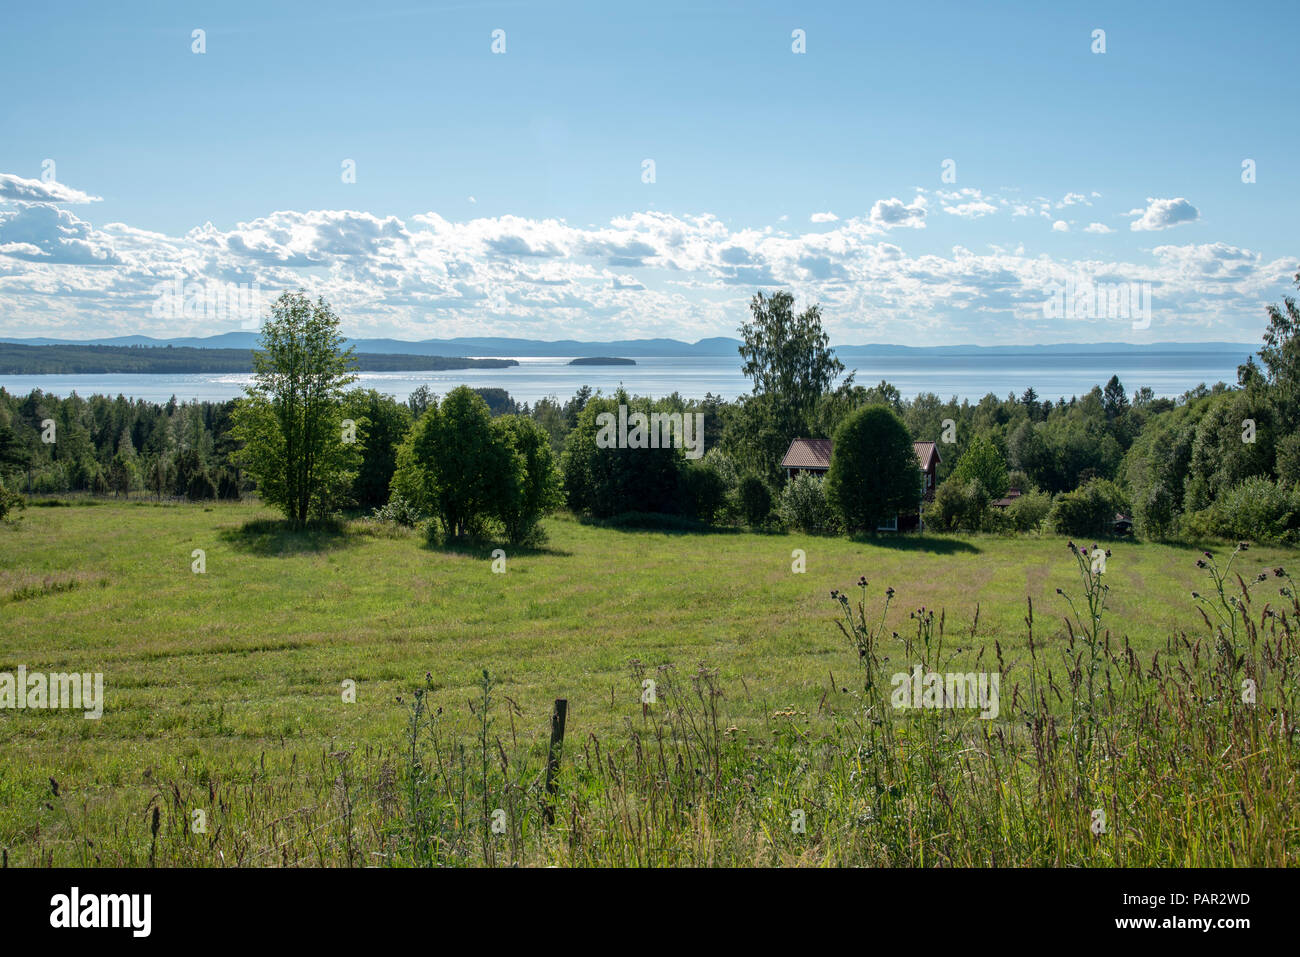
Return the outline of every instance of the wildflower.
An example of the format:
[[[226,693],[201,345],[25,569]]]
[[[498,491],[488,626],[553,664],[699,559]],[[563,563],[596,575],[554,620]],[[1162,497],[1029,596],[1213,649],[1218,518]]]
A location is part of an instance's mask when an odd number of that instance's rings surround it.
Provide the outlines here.
[[[1277,567],[1273,569],[1273,574],[1278,578],[1285,577],[1286,573],[1282,567]]]
[[[1207,564],[1204,559],[1198,559],[1196,563],[1196,567],[1202,569],[1206,568]]]
[[[891,587],[888,587],[885,593],[888,598],[892,598],[895,594],[895,590]]]

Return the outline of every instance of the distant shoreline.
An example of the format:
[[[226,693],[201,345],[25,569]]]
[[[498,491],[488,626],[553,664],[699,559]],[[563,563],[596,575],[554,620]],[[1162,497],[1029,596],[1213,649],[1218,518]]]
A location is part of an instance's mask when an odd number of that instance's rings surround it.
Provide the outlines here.
[[[248,349],[225,349],[182,346],[26,345],[0,343],[0,375],[106,375],[125,374],[158,375],[189,373],[251,373],[253,369],[253,351]],[[354,355],[356,372],[401,372],[450,371],[470,369],[498,369],[521,365],[514,358],[483,358],[367,353],[358,353]]]

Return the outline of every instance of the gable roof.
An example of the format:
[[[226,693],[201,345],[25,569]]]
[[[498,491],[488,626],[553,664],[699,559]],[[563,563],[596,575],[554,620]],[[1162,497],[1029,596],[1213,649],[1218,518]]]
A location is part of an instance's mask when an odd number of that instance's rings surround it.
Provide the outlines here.
[[[914,452],[923,471],[929,471],[933,463],[936,467],[941,460],[936,443],[932,441],[913,442]]]
[[[829,470],[833,444],[831,439],[816,439],[794,438],[781,463],[782,468]],[[913,442],[914,452],[923,471],[929,471],[932,465],[937,465],[941,461],[936,443],[931,441]]]
[[[833,442],[829,439],[814,439],[794,438],[791,443],[787,452],[781,463],[781,468],[820,469],[829,469]]]

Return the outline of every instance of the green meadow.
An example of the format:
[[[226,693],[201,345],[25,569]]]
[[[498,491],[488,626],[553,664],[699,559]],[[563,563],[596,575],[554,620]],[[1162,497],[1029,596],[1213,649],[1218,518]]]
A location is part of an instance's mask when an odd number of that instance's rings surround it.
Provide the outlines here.
[[[417,688],[451,737],[478,735],[484,669],[492,676],[493,734],[535,756],[544,750],[553,699],[568,699],[565,762],[592,739],[615,747],[644,727],[641,676],[667,664],[688,675],[703,665],[715,671],[720,725],[764,733],[776,713],[805,735],[832,721],[858,677],[858,656],[835,624],[840,608],[829,596],[867,576],[871,597],[895,589],[883,633],[915,635],[914,609],[941,612],[944,660],[953,670],[994,669],[1000,645],[1003,699],[1027,691],[1027,616],[1031,602],[1038,655],[1059,665],[1068,659],[1067,605],[1056,589],[1078,593],[1079,570],[1062,537],[901,536],[861,540],[797,535],[639,530],[590,525],[564,515],[547,519],[544,546],[505,554],[505,572],[494,573],[493,544],[460,548],[431,545],[420,532],[361,520],[291,535],[258,503],[202,505],[81,500],[68,506],[28,507],[17,522],[0,525],[0,672],[103,672],[106,705],[99,721],[64,711],[0,710],[0,844],[11,863],[72,863],[103,852],[100,863],[145,863],[151,806],[164,806],[171,828],[204,789],[217,805],[219,788],[292,811],[304,776],[327,799],[329,754],[364,755],[368,774],[382,777],[386,754],[400,770]],[[1169,648],[1172,636],[1206,631],[1190,595],[1204,583],[1196,548],[1117,540],[1108,544],[1106,626],[1144,659]],[[261,831],[278,820],[272,810],[230,819],[251,855],[241,863],[291,863]],[[1295,552],[1259,546],[1237,557],[1244,575],[1294,563]],[[889,637],[882,644],[885,673],[910,670],[902,640]],[[192,850],[170,854],[172,863],[224,863]],[[346,681],[355,681],[355,703],[343,700]],[[204,571],[194,571],[194,550],[203,550]]]

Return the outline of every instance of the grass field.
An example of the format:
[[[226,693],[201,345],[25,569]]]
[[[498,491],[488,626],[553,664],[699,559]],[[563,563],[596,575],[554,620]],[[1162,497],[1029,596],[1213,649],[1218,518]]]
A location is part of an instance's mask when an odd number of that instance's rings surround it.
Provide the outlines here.
[[[828,721],[857,677],[858,657],[834,623],[840,612],[828,594],[866,576],[875,588],[897,590],[885,631],[916,632],[908,613],[921,606],[941,611],[954,666],[993,665],[995,639],[1005,660],[1004,697],[1024,678],[1027,598],[1033,602],[1036,641],[1049,659],[1064,661],[1066,604],[1055,589],[1078,590],[1079,571],[1064,539],[912,536],[863,542],[804,536],[621,530],[552,517],[542,549],[507,555],[505,574],[492,573],[491,545],[466,552],[429,545],[420,533],[361,522],[304,536],[288,535],[259,504],[178,505],[109,503],[27,508],[19,522],[0,526],[0,671],[103,672],[107,700],[102,720],[57,711],[0,711],[0,843],[13,863],[65,863],[89,852],[76,835],[96,834],[107,863],[142,863],[119,848],[150,843],[147,810],[161,804],[177,817],[205,787],[217,805],[219,788],[265,787],[266,800],[292,808],[304,775],[319,797],[337,778],[329,754],[360,753],[376,775],[386,753],[400,755],[410,731],[412,692],[425,686],[450,735],[475,735],[484,668],[494,677],[495,735],[544,743],[553,698],[568,699],[568,754],[586,740],[625,741],[643,722],[637,661],[651,669],[671,662],[685,675],[707,662],[724,694],[718,705],[724,726],[764,727],[778,711],[806,730]],[[1204,583],[1196,549],[1126,541],[1109,543],[1107,624],[1148,658],[1181,631],[1205,630],[1189,594]],[[1238,557],[1245,574],[1293,563],[1296,553],[1260,547]],[[277,842],[251,832],[276,820],[270,813],[243,819],[248,848],[262,853]],[[901,643],[885,644],[886,672],[909,670]],[[793,549],[806,552],[806,573],[792,572]],[[356,703],[343,701],[343,681],[356,681]],[[194,549],[205,551],[205,573],[192,571]],[[275,853],[262,863],[291,863]]]

